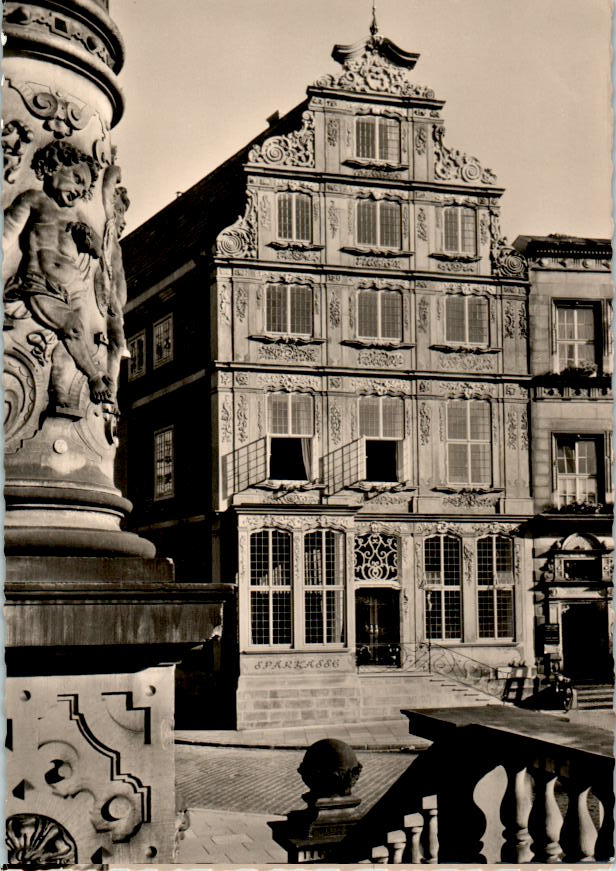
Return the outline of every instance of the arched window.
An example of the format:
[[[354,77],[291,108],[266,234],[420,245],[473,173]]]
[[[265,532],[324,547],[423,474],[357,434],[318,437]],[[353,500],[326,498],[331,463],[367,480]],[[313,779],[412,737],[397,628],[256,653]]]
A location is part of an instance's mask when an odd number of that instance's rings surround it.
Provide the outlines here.
[[[304,613],[305,643],[310,644],[340,644],[345,642],[344,606],[345,588],[345,556],[344,537],[342,533],[329,530],[318,530],[306,534],[304,540]]]
[[[426,539],[424,543],[425,599],[426,638],[431,639],[462,639],[461,582],[461,547],[459,538],[449,535],[436,535]]]
[[[512,638],[514,634],[514,610],[513,587],[514,580],[513,565],[513,548],[511,539],[500,535],[489,535],[478,540],[477,545],[478,625],[479,638]]]
[[[252,534],[250,540],[250,588],[251,610],[251,640],[254,645],[290,645],[292,641],[292,620],[291,599],[292,575],[291,537],[289,533],[274,529],[266,529]]]

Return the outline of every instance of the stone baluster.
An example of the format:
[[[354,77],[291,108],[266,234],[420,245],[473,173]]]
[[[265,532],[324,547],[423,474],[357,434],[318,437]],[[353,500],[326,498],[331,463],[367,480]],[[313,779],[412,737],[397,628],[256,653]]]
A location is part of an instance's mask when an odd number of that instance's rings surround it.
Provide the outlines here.
[[[592,792],[600,803],[599,830],[594,852],[594,858],[596,862],[606,862],[611,860],[614,854],[614,801],[613,770],[611,766],[604,774],[593,777]]]
[[[422,800],[422,808],[424,812],[424,818],[427,823],[427,845],[425,861],[430,864],[434,864],[438,863],[439,842],[438,839],[438,816],[437,795],[426,796]]]
[[[548,863],[557,863],[561,861],[563,851],[560,846],[560,835],[563,823],[563,818],[557,803],[555,795],[555,788],[559,776],[553,759],[546,759],[543,764],[539,763],[535,777],[535,799],[530,817],[529,829],[533,838],[533,850],[535,861],[544,861]]]
[[[378,864],[387,864],[389,860],[389,851],[388,847],[384,845],[379,845],[381,846],[374,847],[371,854],[373,863]]]
[[[406,833],[401,830],[388,832],[387,839],[387,844],[390,845],[391,853],[391,864],[401,864],[404,851],[406,844]]]
[[[421,846],[421,836],[423,832],[424,824],[424,820],[421,813],[405,814],[404,821],[404,826],[410,833],[410,858],[411,864],[419,864],[423,862],[423,852]]]
[[[526,767],[519,764],[514,763],[506,767],[508,782],[507,788],[501,808],[501,818],[505,828],[503,833],[505,840],[502,852],[502,860],[506,862],[526,863],[532,861],[531,840],[528,826],[532,803],[532,786],[531,779]]]

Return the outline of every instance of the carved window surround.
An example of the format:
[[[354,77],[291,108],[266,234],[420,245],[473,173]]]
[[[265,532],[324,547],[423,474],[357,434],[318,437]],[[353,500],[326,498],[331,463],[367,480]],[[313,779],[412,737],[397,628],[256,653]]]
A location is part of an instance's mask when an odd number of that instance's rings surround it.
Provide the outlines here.
[[[377,496],[383,493],[395,493],[405,491],[416,492],[418,487],[410,481],[390,482],[359,481],[353,484],[349,485],[344,489],[359,491],[369,497]]]
[[[316,337],[291,336],[287,335],[273,335],[264,333],[262,334],[252,334],[248,336],[248,340],[257,341],[265,344],[292,345],[319,345],[324,344],[326,340],[322,338]]]
[[[436,251],[427,255],[431,258],[443,261],[460,262],[464,262],[471,263],[481,261],[481,255],[473,255],[460,252],[452,252]]]
[[[376,247],[342,246],[339,250],[345,253],[364,256],[376,256],[386,258],[393,258],[411,256],[415,253],[409,250],[393,249]]]
[[[278,495],[284,495],[290,492],[300,491],[321,490],[325,489],[325,485],[321,483],[316,479],[303,481],[280,479],[268,479],[251,485],[252,489],[258,489],[280,491]]]
[[[400,341],[393,341],[374,339],[368,339],[354,338],[341,340],[339,344],[355,348],[374,348],[390,350],[401,350],[410,349],[415,347],[415,343]]]
[[[379,170],[387,172],[397,172],[402,171],[408,168],[407,164],[400,163],[396,163],[374,159],[353,157],[342,160],[342,164],[354,168],[361,168]]]
[[[433,492],[438,492],[450,495],[452,494],[463,495],[496,495],[504,493],[504,488],[486,487],[474,487],[470,488],[466,486],[458,487],[454,485],[445,485],[443,486],[435,486],[431,488]]]
[[[456,353],[479,354],[479,355],[500,353],[499,352],[503,349],[495,346],[491,347],[461,344],[440,343],[435,344],[430,344],[429,349],[445,353]]]
[[[270,247],[276,250],[286,250],[309,251],[322,251],[325,246],[308,242],[292,240],[273,240],[266,245]]]

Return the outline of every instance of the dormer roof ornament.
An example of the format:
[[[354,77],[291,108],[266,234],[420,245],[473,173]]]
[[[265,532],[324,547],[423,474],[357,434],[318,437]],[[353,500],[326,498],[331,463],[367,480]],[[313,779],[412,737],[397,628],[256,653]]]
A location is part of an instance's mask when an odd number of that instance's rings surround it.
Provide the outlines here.
[[[332,58],[344,68],[340,75],[328,74],[319,78],[315,84],[317,87],[332,88],[350,91],[381,93],[389,93],[396,96],[422,97],[428,99],[435,99],[434,91],[426,87],[412,84],[406,77],[407,72],[414,69],[420,54],[404,51],[387,38],[379,35],[374,3],[369,37],[350,45],[335,45],[332,51]]]

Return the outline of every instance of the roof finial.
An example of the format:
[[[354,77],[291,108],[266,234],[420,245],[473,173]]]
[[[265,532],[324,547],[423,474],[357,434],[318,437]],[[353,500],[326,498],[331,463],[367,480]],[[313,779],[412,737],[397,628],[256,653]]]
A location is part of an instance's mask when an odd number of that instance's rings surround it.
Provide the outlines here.
[[[370,32],[373,38],[378,34],[378,27],[376,17],[376,0],[372,0],[372,19],[370,27]]]

